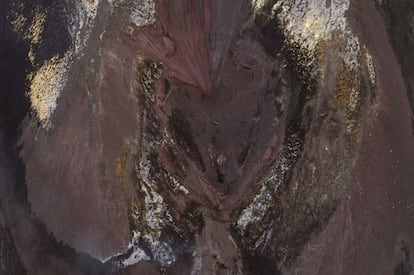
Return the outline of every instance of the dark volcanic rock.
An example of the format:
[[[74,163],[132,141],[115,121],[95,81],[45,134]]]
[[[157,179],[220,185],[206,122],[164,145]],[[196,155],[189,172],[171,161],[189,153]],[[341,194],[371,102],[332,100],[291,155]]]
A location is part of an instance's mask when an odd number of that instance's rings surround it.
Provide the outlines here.
[[[414,183],[413,88],[414,6],[408,1],[243,0],[239,1],[142,0],[13,1],[1,0],[0,5],[0,130],[1,136],[0,163],[0,274],[394,274],[409,274],[413,272],[412,248],[414,240]]]

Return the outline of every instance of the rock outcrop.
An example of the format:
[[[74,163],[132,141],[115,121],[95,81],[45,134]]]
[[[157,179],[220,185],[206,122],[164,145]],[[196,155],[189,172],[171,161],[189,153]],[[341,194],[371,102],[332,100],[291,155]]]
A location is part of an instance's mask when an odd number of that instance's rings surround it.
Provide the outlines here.
[[[381,274],[411,274],[413,267],[410,251],[414,241],[414,184],[413,87],[414,7],[409,1],[303,0],[204,1],[182,0],[80,0],[57,3],[50,1],[2,0],[0,4],[0,39],[4,46],[0,50],[0,125],[2,145],[0,152],[0,273],[9,274]]]

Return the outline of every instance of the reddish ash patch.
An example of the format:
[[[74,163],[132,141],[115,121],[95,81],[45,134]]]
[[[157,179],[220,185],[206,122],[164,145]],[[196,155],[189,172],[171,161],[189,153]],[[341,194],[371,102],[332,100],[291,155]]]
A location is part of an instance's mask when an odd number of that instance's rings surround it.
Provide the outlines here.
[[[158,1],[156,5],[157,11],[156,10],[157,18],[155,25],[136,30],[136,42],[145,57],[161,62],[169,69],[167,77],[177,83],[185,83],[199,88],[203,94],[209,95],[212,91],[212,82],[209,71],[209,52],[208,48],[209,44],[210,24],[210,1],[197,1],[187,0],[185,1]]]

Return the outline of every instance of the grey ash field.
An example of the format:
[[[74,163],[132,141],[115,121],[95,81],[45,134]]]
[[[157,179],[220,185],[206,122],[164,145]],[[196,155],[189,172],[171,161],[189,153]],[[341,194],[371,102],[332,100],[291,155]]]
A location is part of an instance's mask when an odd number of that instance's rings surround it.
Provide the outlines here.
[[[0,274],[341,274],[346,275],[377,274],[410,275],[414,274],[414,55],[414,2],[410,0],[83,0],[51,1],[0,0]]]

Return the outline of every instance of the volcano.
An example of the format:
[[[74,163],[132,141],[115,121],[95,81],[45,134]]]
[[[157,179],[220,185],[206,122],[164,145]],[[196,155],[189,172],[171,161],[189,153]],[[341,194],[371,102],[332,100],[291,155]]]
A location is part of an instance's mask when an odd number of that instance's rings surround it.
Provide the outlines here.
[[[59,2],[46,0],[0,0],[0,134],[0,268],[1,274],[391,274],[406,275],[414,273],[414,264],[410,251],[414,244],[414,125],[413,121],[414,99],[414,4],[405,0],[249,0],[227,1],[211,0],[75,0]]]

